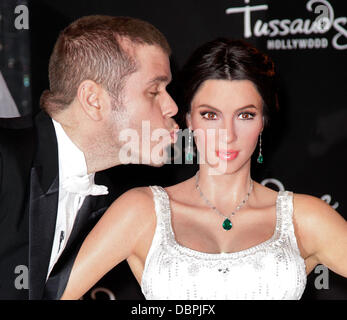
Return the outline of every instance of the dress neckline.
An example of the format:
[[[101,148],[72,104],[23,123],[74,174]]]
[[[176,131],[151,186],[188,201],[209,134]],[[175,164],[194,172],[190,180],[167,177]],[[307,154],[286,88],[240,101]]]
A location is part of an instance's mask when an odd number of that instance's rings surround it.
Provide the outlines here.
[[[268,239],[255,245],[248,248],[233,252],[209,253],[196,250],[185,246],[179,243],[176,239],[174,231],[172,225],[172,213],[170,203],[170,198],[166,190],[162,186],[161,189],[165,196],[164,200],[167,208],[165,219],[165,224],[168,231],[167,235],[169,241],[180,253],[185,254],[199,258],[218,259],[239,257],[253,253],[264,248],[276,240],[280,239],[280,234],[282,218],[281,202],[282,198],[281,196],[286,194],[286,191],[279,191],[277,195],[276,202],[276,208],[275,212],[276,216],[276,220],[275,229],[272,236]]]

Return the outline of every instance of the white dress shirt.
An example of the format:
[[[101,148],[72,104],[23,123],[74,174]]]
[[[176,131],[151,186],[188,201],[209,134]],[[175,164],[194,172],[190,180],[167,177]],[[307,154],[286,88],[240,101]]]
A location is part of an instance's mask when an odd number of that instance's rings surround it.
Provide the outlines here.
[[[83,203],[86,196],[90,194],[94,195],[107,194],[107,187],[94,185],[94,173],[87,175],[87,167],[84,154],[69,138],[60,124],[52,119],[57,137],[58,149],[59,177],[59,196],[55,231],[48,272],[47,276],[47,280],[55,264],[58,260],[66,245],[72,230],[76,216]],[[82,186],[79,182],[78,179],[83,181]],[[69,189],[64,186],[70,184]],[[77,177],[77,182],[74,181]]]

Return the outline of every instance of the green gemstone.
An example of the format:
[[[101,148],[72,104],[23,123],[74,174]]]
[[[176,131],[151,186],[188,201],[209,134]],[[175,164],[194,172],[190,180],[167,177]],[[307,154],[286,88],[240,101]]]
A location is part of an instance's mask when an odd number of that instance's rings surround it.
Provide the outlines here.
[[[259,155],[257,159],[258,164],[259,163],[263,163],[263,156],[261,155]]]
[[[224,220],[223,224],[223,228],[226,230],[230,230],[232,228],[232,224],[230,220],[228,218]]]
[[[193,154],[191,153],[187,153],[186,156],[186,160],[188,161],[192,161],[193,159]]]

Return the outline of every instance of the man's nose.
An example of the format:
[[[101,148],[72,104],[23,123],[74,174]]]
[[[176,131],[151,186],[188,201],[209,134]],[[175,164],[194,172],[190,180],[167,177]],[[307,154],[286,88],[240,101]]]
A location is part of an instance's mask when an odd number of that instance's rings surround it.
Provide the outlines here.
[[[167,92],[166,101],[161,105],[163,116],[168,117],[172,117],[176,115],[178,111],[178,108],[175,102],[170,95]]]

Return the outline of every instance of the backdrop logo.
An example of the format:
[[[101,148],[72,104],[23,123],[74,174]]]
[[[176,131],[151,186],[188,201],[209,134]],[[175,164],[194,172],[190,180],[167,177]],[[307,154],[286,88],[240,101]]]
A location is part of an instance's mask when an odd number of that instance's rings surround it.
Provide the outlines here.
[[[27,6],[25,5],[19,5],[15,7],[14,13],[19,15],[15,18],[14,25],[17,30],[25,29],[29,29],[29,11]]]
[[[267,44],[267,49],[272,50],[286,50],[309,49],[323,49],[328,47],[329,40],[325,35],[331,30],[336,32],[330,41],[333,47],[338,50],[343,50],[347,49],[347,23],[347,17],[341,17],[335,18],[334,9],[328,1],[324,0],[311,0],[306,3],[306,10],[315,14],[314,20],[300,18],[296,18],[292,20],[288,19],[274,19],[267,21],[263,21],[258,19],[252,27],[251,14],[256,11],[267,11],[269,6],[265,4],[253,6],[249,5],[250,0],[244,0],[246,5],[243,7],[226,8],[226,14],[244,13],[244,38],[257,37],[268,37]],[[299,35],[303,35],[303,37],[295,38]],[[279,39],[275,37],[285,37]]]

